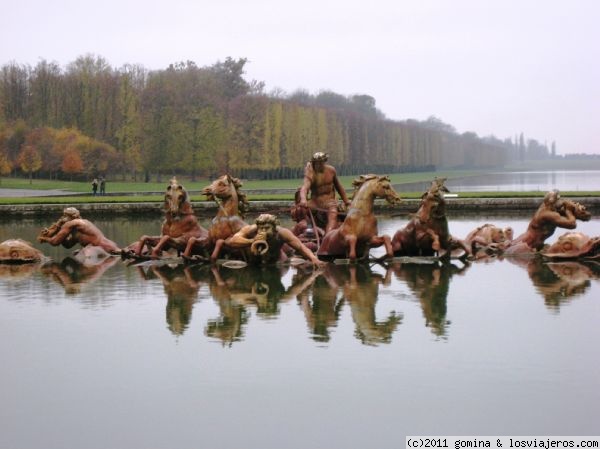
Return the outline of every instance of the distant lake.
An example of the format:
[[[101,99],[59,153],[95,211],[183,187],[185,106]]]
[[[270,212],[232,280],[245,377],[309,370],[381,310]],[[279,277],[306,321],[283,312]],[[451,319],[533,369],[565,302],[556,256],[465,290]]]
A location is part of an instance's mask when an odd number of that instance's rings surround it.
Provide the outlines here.
[[[464,192],[479,191],[483,192],[498,191],[548,191],[554,189],[558,189],[562,191],[600,191],[600,171],[596,170],[588,171],[532,171],[487,173],[483,175],[447,180],[446,185],[452,192]],[[424,191],[429,187],[429,182],[417,183],[403,184],[401,190],[408,191]]]
[[[403,448],[405,435],[597,435],[600,412],[600,270],[597,264],[573,263],[547,264],[540,261],[497,259],[469,264],[454,261],[450,264],[330,265],[320,274],[307,267],[250,267],[240,270],[206,266],[133,266],[115,258],[97,266],[82,267],[69,258],[70,250],[35,244],[55,260],[44,267],[0,265],[0,448],[88,449],[209,448],[214,449]],[[117,242],[126,245],[142,234],[157,234],[161,219],[148,220],[105,217],[95,223]],[[526,230],[529,214],[518,217],[490,215],[450,219],[450,231],[460,238],[485,221],[515,228],[516,235]],[[48,219],[0,220],[0,238],[21,237],[31,241]],[[380,217],[381,232],[392,233],[407,221],[405,217]],[[590,235],[600,235],[599,216],[577,227]]]

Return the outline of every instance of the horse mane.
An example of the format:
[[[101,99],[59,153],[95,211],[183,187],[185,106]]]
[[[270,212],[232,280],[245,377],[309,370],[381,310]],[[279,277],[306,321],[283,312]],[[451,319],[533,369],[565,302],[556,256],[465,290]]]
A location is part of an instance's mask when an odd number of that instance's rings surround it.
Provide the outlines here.
[[[440,192],[448,193],[450,192],[448,188],[444,185],[447,178],[440,178],[434,177],[434,179],[429,190],[430,193],[436,194]]]
[[[366,182],[371,181],[376,178],[379,181],[387,181],[391,180],[389,176],[382,176],[371,174],[367,175],[361,175],[353,181],[352,182],[352,187],[353,185],[355,191],[361,188]]]
[[[230,183],[234,186],[238,199],[238,206],[239,214],[243,219],[245,214],[249,211],[250,204],[245,193],[240,190],[243,184],[240,179],[227,174],[227,177]]]
[[[368,182],[376,179],[378,182],[382,181],[386,181],[390,182],[389,176],[385,175],[380,176],[375,174],[369,174],[365,175],[359,175],[359,177],[353,180],[352,184],[354,188],[352,196],[353,198],[364,184]]]

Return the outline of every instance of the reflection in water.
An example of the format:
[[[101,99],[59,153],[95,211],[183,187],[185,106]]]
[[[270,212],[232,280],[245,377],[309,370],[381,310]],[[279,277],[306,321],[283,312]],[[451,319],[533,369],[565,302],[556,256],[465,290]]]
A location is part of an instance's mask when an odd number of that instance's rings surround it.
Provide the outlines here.
[[[31,276],[40,269],[41,263],[29,263],[25,264],[0,264],[0,278],[8,279],[14,281],[18,281],[26,279]]]
[[[62,286],[67,294],[78,294],[88,285],[99,279],[104,273],[108,269],[116,264],[120,259],[116,257],[107,257],[103,259],[94,261],[94,263],[83,263],[77,259],[72,257],[66,257],[60,263],[54,262],[45,263],[41,268],[41,272],[55,281]]]
[[[465,265],[458,267],[451,263],[440,264],[438,263],[406,263],[396,262],[391,267],[397,279],[403,280],[419,299],[425,319],[425,325],[430,328],[435,335],[441,337],[446,336],[447,326],[451,323],[446,320],[447,310],[447,299],[451,277],[455,274],[463,274],[470,265]]]
[[[159,278],[163,284],[164,290],[167,296],[166,319],[169,330],[175,335],[182,335],[188,327],[191,319],[193,304],[197,301],[198,294],[202,281],[206,280],[208,270],[203,266],[191,267],[179,265],[150,265],[149,267],[135,266],[143,279],[147,280]]]
[[[320,342],[328,342],[331,337],[331,329],[336,327],[344,304],[349,304],[355,327],[355,335],[363,344],[372,345],[390,342],[393,333],[402,320],[402,315],[393,311],[382,321],[377,321],[376,310],[376,305],[378,298],[379,285],[389,285],[389,269],[384,276],[373,272],[369,266],[361,264],[344,265],[328,264],[322,269],[310,288],[305,289],[297,299],[304,313],[308,327],[313,339]]]
[[[346,305],[354,324],[354,335],[362,344],[375,345],[391,342],[394,333],[405,318],[403,313],[388,309],[383,314],[380,310],[391,306],[385,302],[377,307],[379,301],[391,298],[385,291],[394,283],[405,285],[419,302],[426,325],[436,337],[448,338],[449,328],[447,299],[454,274],[464,275],[471,265],[435,262],[429,263],[416,259],[409,262],[397,260],[385,265],[377,265],[377,270],[365,264],[338,265],[330,263],[319,269],[308,266],[251,266],[241,269],[203,265],[192,266],[149,264],[121,267],[133,274],[138,272],[143,280],[160,280],[166,296],[166,322],[169,330],[176,336],[183,335],[190,326],[193,308],[200,297],[212,297],[217,310],[217,317],[208,319],[204,327],[205,335],[229,346],[244,339],[245,330],[253,311],[259,319],[280,319],[282,303],[294,298],[303,314],[311,339],[325,344],[331,340]],[[592,261],[547,262],[540,258],[500,258],[525,269],[537,293],[542,296],[548,309],[556,311],[569,300],[588,291],[594,279],[600,279],[600,263]],[[78,294],[101,277],[110,268],[121,261],[115,257],[83,263],[72,257],[66,257],[59,263],[15,265],[0,265],[0,280],[17,283],[24,280],[35,285],[38,273],[58,283],[67,294]],[[495,265],[496,256],[476,261],[477,265]],[[103,283],[96,283],[102,286],[96,293],[104,297],[112,291],[104,288]],[[95,291],[90,289],[83,295],[84,299]],[[207,286],[201,295],[201,286]]]
[[[402,315],[393,311],[382,321],[377,321],[375,307],[378,299],[379,285],[390,285],[390,270],[386,270],[384,277],[374,272],[366,265],[352,265],[346,267],[348,271],[348,279],[343,286],[344,297],[350,306],[354,323],[356,327],[355,335],[363,344],[373,345],[390,342],[393,333],[402,320]]]
[[[268,319],[277,317],[280,311],[279,303],[302,294],[303,290],[313,283],[319,272],[304,272],[298,270],[290,287],[286,289],[282,282],[282,278],[290,267],[274,266],[249,266],[242,269],[212,268],[213,277],[210,283],[210,291],[219,307],[220,314],[218,318],[209,320],[206,329],[206,335],[220,340],[226,345],[242,339],[243,333],[243,326],[247,323],[249,315],[247,306],[256,307],[257,316]]]
[[[537,256],[532,258],[507,258],[510,262],[526,269],[538,293],[540,293],[544,299],[546,306],[550,309],[558,311],[561,305],[575,297],[583,294],[591,285],[591,279],[600,279],[600,263],[593,261],[581,261],[547,262]]]
[[[335,265],[329,264],[323,270],[322,276],[317,277],[311,286],[300,294],[297,299],[300,306],[303,312],[310,332],[314,340],[320,342],[327,342],[331,339],[330,329],[336,327],[338,322],[344,301],[340,291],[341,286],[334,273],[339,268]]]

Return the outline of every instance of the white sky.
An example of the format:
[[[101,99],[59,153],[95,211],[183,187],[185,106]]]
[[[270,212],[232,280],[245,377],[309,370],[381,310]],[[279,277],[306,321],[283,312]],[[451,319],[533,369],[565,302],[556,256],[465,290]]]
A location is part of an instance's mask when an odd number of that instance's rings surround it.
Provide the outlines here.
[[[314,94],[327,88],[343,95],[368,94],[376,98],[378,108],[390,119],[402,120],[412,118],[423,120],[433,115],[456,127],[459,132],[473,131],[482,136],[512,137],[521,132],[544,143],[556,141],[558,154],[577,152],[600,153],[600,1],[596,0],[330,0],[305,0],[292,2],[284,0],[96,0],[0,0],[0,65],[11,61],[34,65],[41,59],[58,62],[63,68],[79,56],[89,53],[102,56],[116,69],[126,63],[139,63],[149,69],[162,69],[174,62],[190,60],[203,67],[228,57],[249,59],[246,78],[265,82],[267,92],[277,87],[290,92],[302,87]]]

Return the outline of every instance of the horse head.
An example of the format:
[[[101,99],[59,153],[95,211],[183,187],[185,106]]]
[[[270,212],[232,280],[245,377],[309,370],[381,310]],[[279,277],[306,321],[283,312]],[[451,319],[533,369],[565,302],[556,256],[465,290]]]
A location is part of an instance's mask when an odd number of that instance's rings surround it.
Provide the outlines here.
[[[399,204],[402,200],[398,193],[393,189],[389,176],[380,176],[372,174],[367,175],[361,175],[353,181],[354,189],[353,200],[363,193],[371,195],[375,198],[380,198],[384,199],[389,203],[393,205]]]
[[[186,214],[192,213],[189,197],[184,187],[177,182],[176,178],[172,178],[169,185],[167,187],[164,199],[164,207],[166,212],[172,216],[175,217]]]
[[[444,185],[447,178],[440,178],[434,177],[434,178],[428,191],[434,194],[439,194],[443,195],[443,193],[448,193],[450,192],[448,188]]]
[[[448,193],[449,191],[444,184],[446,178],[439,178],[435,177],[429,189],[422,195],[421,200],[420,208],[418,212],[423,220],[425,214],[427,217],[438,218],[445,217],[445,204],[444,193]]]
[[[203,189],[201,193],[207,196],[208,200],[213,200],[219,203],[226,204],[231,202],[232,210],[233,214],[242,216],[248,209],[249,204],[245,194],[240,190],[242,185],[240,180],[228,174],[219,177],[209,185]]]

